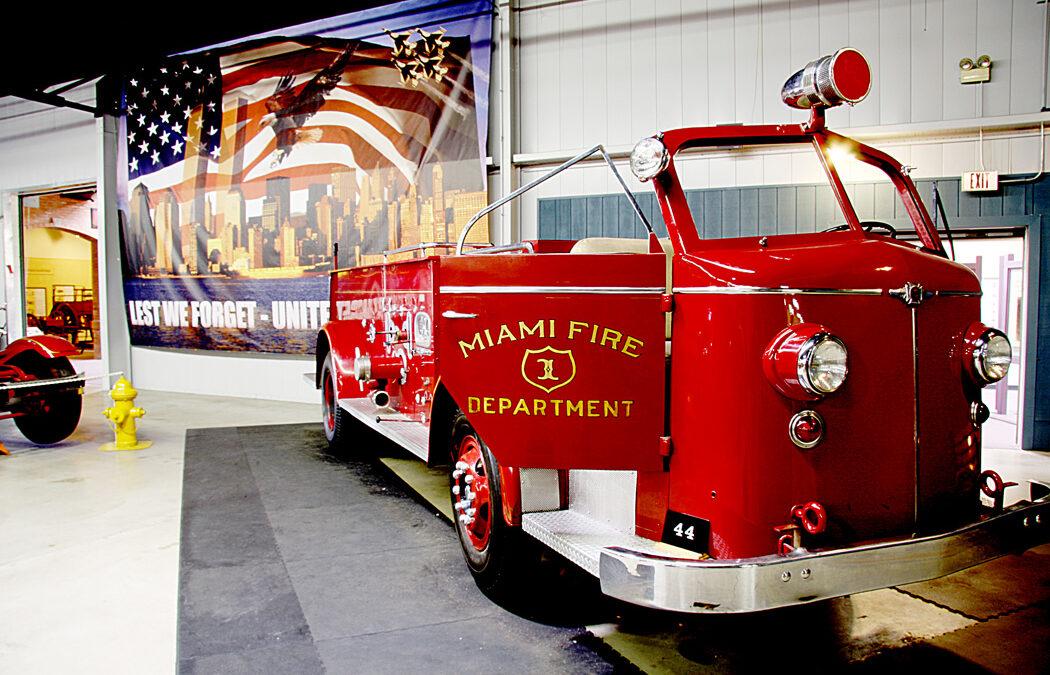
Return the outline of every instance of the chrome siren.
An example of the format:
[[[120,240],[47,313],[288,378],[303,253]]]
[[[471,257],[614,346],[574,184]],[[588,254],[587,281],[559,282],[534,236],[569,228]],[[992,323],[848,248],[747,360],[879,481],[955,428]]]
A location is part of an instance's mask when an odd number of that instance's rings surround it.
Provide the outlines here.
[[[858,50],[851,48],[843,48],[834,53],[810,62],[807,66],[793,74],[786,82],[782,90],[782,99],[789,106],[802,109],[808,109],[816,107],[833,107],[845,103],[851,105],[858,103],[866,97],[871,88],[871,71],[866,59]]]

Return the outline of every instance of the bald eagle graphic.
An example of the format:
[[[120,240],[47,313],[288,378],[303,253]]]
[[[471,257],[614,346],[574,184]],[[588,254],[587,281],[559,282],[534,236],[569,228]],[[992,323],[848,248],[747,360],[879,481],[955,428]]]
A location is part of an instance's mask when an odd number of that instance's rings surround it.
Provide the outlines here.
[[[321,129],[303,129],[303,125],[323,107],[327,96],[339,83],[357,43],[346,47],[332,62],[298,90],[293,86],[294,74],[286,74],[278,81],[273,94],[264,102],[268,112],[260,121],[260,126],[271,128],[275,134],[276,144],[276,156],[272,164],[275,168],[288,156],[297,143],[314,143],[321,139]]]

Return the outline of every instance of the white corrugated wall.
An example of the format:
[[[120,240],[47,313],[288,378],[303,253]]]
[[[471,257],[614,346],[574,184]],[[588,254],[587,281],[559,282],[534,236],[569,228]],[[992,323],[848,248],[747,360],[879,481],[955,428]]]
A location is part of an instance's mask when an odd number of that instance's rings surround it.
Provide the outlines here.
[[[829,111],[828,126],[865,137],[890,134],[876,143],[905,163],[915,165],[917,177],[947,176],[978,168],[979,152],[975,129],[979,123],[990,126],[982,147],[985,167],[1009,174],[1038,170],[1038,120],[1043,101],[1043,5],[1031,0],[536,0],[520,0],[518,7],[518,160],[534,165],[521,171],[521,183],[542,174],[552,164],[598,142],[623,152],[640,138],[662,129],[729,123],[802,122],[806,114],[786,108],[779,97],[784,79],[809,61],[846,45],[862,50],[872,64],[875,79],[868,99],[855,107]],[[815,182],[821,179],[807,153],[769,151],[682,160],[682,179],[689,188]],[[536,197],[606,193],[618,189],[605,169],[594,165],[572,170],[546,184],[520,208],[522,237],[535,236]],[[983,85],[960,85],[958,61],[983,54],[993,57],[992,81]]]

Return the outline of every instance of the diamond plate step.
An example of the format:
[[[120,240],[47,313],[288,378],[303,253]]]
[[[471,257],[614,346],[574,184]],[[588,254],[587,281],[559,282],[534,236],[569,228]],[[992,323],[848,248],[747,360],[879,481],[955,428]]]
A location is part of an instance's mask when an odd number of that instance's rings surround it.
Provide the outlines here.
[[[351,414],[355,418],[424,461],[428,459],[429,433],[429,426],[414,418],[403,415],[378,412],[371,400],[364,398],[343,398],[338,401],[339,406]]]
[[[524,531],[594,576],[598,578],[600,554],[603,548],[615,546],[650,554],[700,560],[701,556],[697,553],[623,532],[571,509],[569,510],[523,514],[522,525]]]

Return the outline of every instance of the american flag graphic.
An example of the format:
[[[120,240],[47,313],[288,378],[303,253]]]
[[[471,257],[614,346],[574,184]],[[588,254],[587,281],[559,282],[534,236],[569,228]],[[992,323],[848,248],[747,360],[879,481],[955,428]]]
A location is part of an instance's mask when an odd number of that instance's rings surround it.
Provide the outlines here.
[[[151,190],[171,188],[184,201],[192,190],[239,183],[247,199],[265,194],[265,179],[278,176],[296,179],[344,166],[366,172],[389,167],[396,171],[405,187],[413,183],[422,163],[478,158],[473,81],[468,58],[470,38],[443,38],[439,60],[433,54],[431,33],[419,31],[420,58],[405,77],[405,63],[389,46],[346,40],[283,40],[241,48],[233,54],[172,61],[127,83],[129,179],[153,174],[146,183]],[[167,82],[181,73],[191,75],[192,102]],[[197,155],[207,162],[186,162]]]
[[[127,82],[125,88],[125,104],[127,111],[127,148],[129,178],[143,176],[180,161],[189,153],[218,158],[222,120],[222,87],[218,59],[214,57],[190,57],[167,62],[163,65],[139,68]]]

